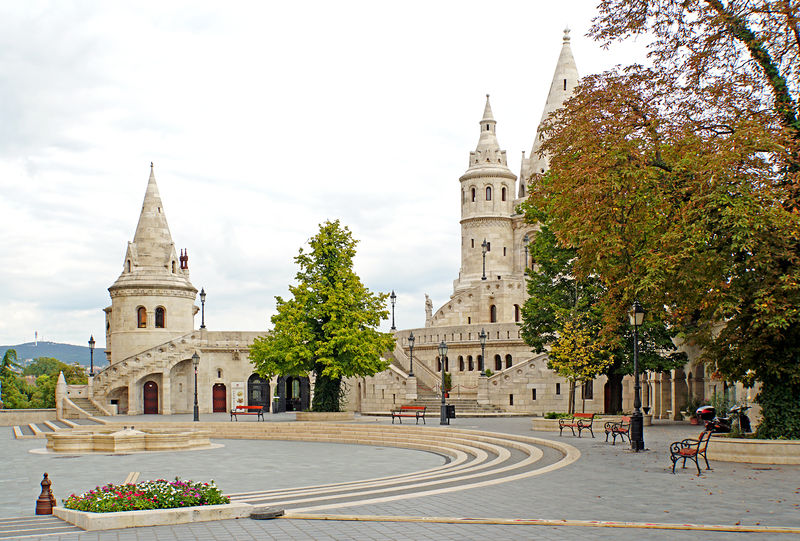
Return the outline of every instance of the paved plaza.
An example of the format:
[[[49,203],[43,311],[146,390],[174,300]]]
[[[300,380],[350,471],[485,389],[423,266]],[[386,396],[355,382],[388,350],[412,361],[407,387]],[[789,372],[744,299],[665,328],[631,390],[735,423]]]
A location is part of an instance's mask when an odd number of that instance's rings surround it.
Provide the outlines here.
[[[681,424],[660,424],[646,428],[647,453],[631,453],[626,445],[605,443],[603,436],[578,438],[551,432],[532,432],[530,418],[455,418],[452,429],[472,429],[561,441],[575,446],[582,454],[576,462],[545,474],[483,487],[361,505],[348,502],[320,513],[364,520],[316,520],[282,519],[260,521],[244,519],[182,525],[29,537],[49,540],[276,539],[585,539],[796,539],[796,534],[746,533],[606,527],[436,523],[421,522],[430,517],[444,518],[581,520],[708,525],[751,525],[800,528],[800,467],[712,462],[712,470],[698,477],[693,466],[672,475],[667,450],[669,442],[697,435],[697,427]],[[58,500],[72,492],[80,492],[110,481],[121,482],[131,470],[143,472],[141,479],[182,477],[201,480],[214,479],[225,493],[278,489],[397,475],[444,465],[448,458],[432,452],[364,445],[247,440],[214,440],[224,447],[196,451],[118,455],[39,455],[28,451],[44,447],[44,440],[13,440],[9,431],[0,440],[4,464],[0,480],[0,518],[32,516],[42,472],[49,472]],[[164,417],[115,417],[114,422],[164,421]],[[361,417],[358,424],[391,424],[387,418]],[[270,422],[292,421],[292,413],[267,417]],[[225,421],[228,416],[208,415],[201,420]],[[375,517],[397,517],[397,521],[371,520]],[[177,415],[171,419],[184,422],[190,418]]]

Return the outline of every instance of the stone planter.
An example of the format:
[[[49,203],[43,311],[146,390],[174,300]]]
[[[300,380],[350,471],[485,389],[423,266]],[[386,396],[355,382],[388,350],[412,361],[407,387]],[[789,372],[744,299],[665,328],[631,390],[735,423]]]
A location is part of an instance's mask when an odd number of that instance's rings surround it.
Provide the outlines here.
[[[130,511],[107,513],[99,513],[79,511],[62,507],[53,507],[53,514],[58,517],[84,530],[92,531],[147,526],[168,525],[207,521],[249,517],[254,506],[243,503],[230,503],[232,504],[214,505],[168,509]]]
[[[354,420],[354,412],[296,412],[296,421],[349,421]]]
[[[796,465],[800,464],[800,440],[765,440],[723,437],[719,435],[714,435],[709,444],[707,452],[709,460],[733,462],[769,464],[791,464]]]

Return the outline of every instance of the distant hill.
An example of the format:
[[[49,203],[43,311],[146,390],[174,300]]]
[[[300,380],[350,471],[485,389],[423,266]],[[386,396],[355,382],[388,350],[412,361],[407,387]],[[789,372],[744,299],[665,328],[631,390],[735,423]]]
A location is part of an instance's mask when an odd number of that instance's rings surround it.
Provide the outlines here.
[[[14,345],[0,346],[0,357],[9,349],[16,350],[18,359],[22,360],[27,359],[34,359],[40,357],[50,357],[55,358],[66,364],[72,364],[75,362],[88,367],[90,363],[90,348],[87,346],[80,346],[76,345],[43,341]],[[103,366],[107,365],[103,351],[104,347],[98,344],[95,348],[94,355],[95,370],[99,366]]]

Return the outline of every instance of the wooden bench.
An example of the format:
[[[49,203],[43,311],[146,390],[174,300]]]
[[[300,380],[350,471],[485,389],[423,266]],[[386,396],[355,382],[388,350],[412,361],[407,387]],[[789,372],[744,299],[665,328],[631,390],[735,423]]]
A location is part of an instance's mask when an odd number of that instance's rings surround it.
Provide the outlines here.
[[[625,442],[625,437],[627,436],[630,442],[630,436],[629,434],[630,430],[631,416],[623,416],[620,421],[615,422],[611,421],[605,423],[606,442],[607,442],[609,434],[612,435],[612,445],[615,445],[615,441],[617,436],[621,437],[621,441]]]
[[[230,413],[231,417],[231,421],[235,420],[238,421],[238,415],[256,415],[258,420],[264,420],[263,413],[266,410],[267,406],[252,406],[238,405],[231,409]]]
[[[416,418],[416,425],[421,418],[424,424],[426,424],[425,418],[426,406],[403,405],[398,408],[391,411],[392,417],[392,425],[396,417],[402,425],[402,418],[407,417]]]
[[[686,439],[676,442],[670,443],[670,458],[672,462],[672,473],[675,474],[675,465],[678,460],[683,460],[682,468],[685,468],[686,460],[693,460],[697,468],[698,475],[701,474],[699,463],[699,457],[703,457],[705,461],[707,470],[711,469],[707,460],[706,451],[711,435],[711,431],[705,431],[699,435],[699,439]]]
[[[578,430],[578,437],[581,437],[581,430],[588,429],[594,438],[592,426],[595,414],[593,413],[574,413],[571,419],[559,419],[559,435],[562,435],[563,428],[569,427],[571,430],[574,437],[576,427]]]

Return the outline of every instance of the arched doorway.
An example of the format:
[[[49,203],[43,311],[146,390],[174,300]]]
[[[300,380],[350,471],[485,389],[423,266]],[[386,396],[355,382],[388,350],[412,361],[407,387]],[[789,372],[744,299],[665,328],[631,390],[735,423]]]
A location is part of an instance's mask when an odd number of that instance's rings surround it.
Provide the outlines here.
[[[213,412],[223,412],[223,413],[227,411],[227,401],[226,388],[224,384],[220,383],[214,384],[212,389],[213,405]]]
[[[256,405],[261,406],[268,406],[270,397],[270,387],[268,382],[257,374],[252,374],[248,380],[248,390],[247,388],[248,405],[252,406]]]
[[[159,414],[158,393],[158,385],[153,381],[147,381],[144,385],[143,396],[144,394],[144,414]]]
[[[310,405],[310,385],[308,377],[282,377],[278,379],[277,388],[281,404],[286,406],[284,411],[304,411],[309,409]]]

